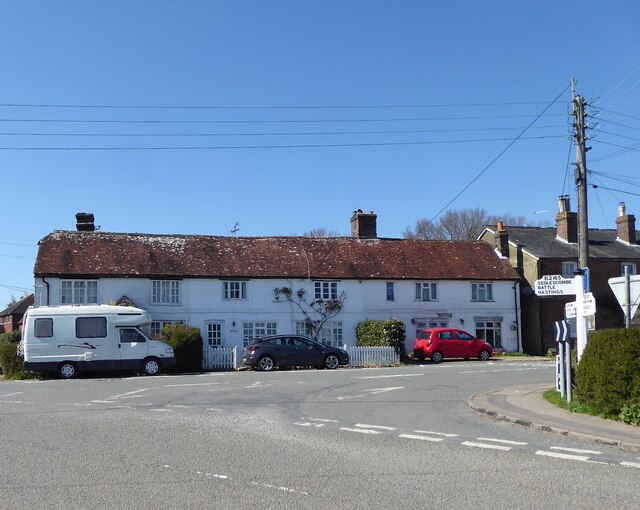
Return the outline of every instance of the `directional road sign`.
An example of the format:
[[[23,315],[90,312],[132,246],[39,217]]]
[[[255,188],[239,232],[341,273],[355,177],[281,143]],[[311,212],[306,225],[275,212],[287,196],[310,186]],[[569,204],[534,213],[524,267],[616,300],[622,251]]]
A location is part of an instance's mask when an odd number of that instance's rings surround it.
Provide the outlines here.
[[[625,276],[610,278],[608,281],[611,288],[617,300],[621,306],[626,317],[627,311]],[[640,303],[640,275],[633,275],[629,277],[629,302],[631,306],[630,318],[634,317]]]
[[[539,296],[571,295],[575,295],[575,285],[574,280],[570,278],[566,278],[561,275],[545,275],[540,279],[535,281],[535,294]]]

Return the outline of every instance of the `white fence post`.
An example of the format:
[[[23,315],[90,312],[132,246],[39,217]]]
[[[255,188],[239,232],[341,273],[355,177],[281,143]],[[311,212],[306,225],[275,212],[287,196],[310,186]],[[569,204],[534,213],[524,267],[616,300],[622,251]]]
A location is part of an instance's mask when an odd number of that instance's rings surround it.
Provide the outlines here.
[[[203,370],[237,370],[239,364],[238,359],[238,352],[237,347],[219,347],[204,345],[203,360]]]
[[[354,367],[373,366],[388,366],[399,363],[400,359],[398,354],[393,347],[357,347],[345,345],[344,348],[348,353],[350,358],[350,366]]]

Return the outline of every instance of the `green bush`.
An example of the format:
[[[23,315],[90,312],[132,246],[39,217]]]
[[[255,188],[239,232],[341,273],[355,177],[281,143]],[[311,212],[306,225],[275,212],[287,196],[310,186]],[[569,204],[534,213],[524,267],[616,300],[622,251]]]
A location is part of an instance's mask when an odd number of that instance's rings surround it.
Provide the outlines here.
[[[635,426],[640,426],[640,402],[635,404],[628,405],[624,405],[618,417],[625,423]]]
[[[618,416],[624,407],[640,404],[640,330],[636,329],[598,330],[589,336],[588,342],[576,370],[576,395],[581,401],[594,404],[604,416]]]
[[[366,320],[359,323],[356,329],[357,343],[358,346],[392,346],[401,355],[405,355],[405,326],[402,321],[391,319],[392,320],[380,321]]]
[[[177,359],[177,364],[174,370],[180,372],[198,372],[202,371],[203,355],[203,341],[199,329],[177,323],[165,325],[162,335],[162,340],[171,346]]]
[[[17,347],[15,343],[6,343],[0,345],[0,369],[5,378],[21,378],[24,371],[23,364],[23,358],[17,354]]]
[[[7,344],[16,344],[20,342],[21,338],[21,332],[16,330],[14,331],[0,334],[0,345]]]

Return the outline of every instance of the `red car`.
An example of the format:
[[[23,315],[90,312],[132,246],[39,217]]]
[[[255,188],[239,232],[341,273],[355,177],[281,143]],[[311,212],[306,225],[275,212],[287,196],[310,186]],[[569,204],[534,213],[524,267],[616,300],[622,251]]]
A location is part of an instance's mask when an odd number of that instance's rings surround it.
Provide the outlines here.
[[[492,346],[488,343],[475,337],[467,332],[459,329],[447,328],[434,328],[420,331],[414,345],[414,356],[421,361],[428,357],[434,363],[439,363],[445,358],[476,358],[487,361],[493,354]]]

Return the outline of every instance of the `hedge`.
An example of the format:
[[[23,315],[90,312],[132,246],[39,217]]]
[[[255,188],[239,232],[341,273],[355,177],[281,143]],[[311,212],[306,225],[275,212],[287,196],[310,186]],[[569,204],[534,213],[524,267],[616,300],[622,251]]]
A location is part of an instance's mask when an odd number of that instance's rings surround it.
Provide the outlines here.
[[[165,325],[162,335],[162,340],[171,346],[177,359],[177,363],[174,370],[180,372],[198,372],[202,371],[203,357],[203,342],[199,328],[185,326],[179,323]]]
[[[6,343],[4,344],[0,344],[0,370],[4,377],[9,379],[14,378],[22,378],[24,370],[23,365],[23,358],[17,354],[17,343]]]
[[[640,329],[611,329],[593,332],[589,337],[588,342],[576,370],[576,394],[581,402],[589,402],[598,408],[603,415],[608,416],[618,415],[626,407],[634,406],[640,403]]]
[[[366,320],[359,323],[356,329],[357,343],[358,346],[392,346],[401,355],[405,355],[405,326],[403,322],[394,319],[383,321]]]

